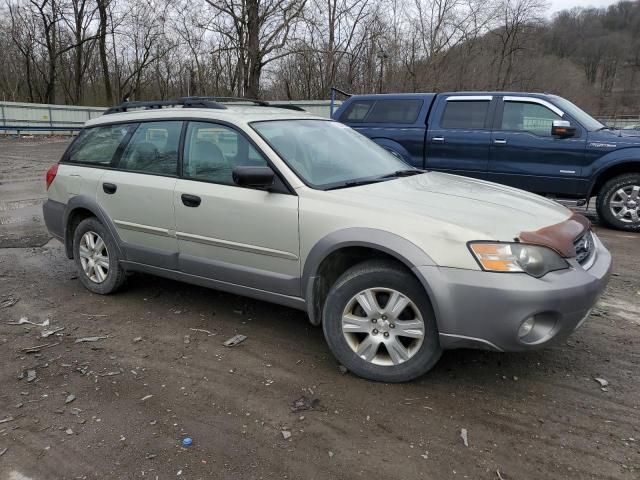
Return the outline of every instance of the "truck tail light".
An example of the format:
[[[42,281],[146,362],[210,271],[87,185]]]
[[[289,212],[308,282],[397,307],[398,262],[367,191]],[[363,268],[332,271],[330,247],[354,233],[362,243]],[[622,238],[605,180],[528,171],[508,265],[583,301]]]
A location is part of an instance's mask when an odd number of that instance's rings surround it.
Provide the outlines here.
[[[46,176],[46,190],[47,188],[47,191],[51,184],[54,180],[57,174],[58,168],[58,164],[55,164],[47,171]]]

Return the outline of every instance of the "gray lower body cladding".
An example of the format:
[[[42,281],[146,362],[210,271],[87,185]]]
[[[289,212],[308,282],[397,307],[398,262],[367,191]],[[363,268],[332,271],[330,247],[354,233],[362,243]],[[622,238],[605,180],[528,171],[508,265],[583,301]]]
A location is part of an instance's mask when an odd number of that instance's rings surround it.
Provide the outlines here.
[[[524,274],[497,273],[438,267],[418,267],[414,269],[429,291],[437,318],[441,345],[445,348],[479,348],[500,351],[522,351],[538,348],[567,338],[584,320],[606,287],[609,277],[611,265],[611,255],[597,240],[596,260],[588,271],[578,266],[565,270],[550,273],[539,279]],[[531,318],[533,323],[531,334],[520,337],[519,330],[525,320]]]
[[[66,205],[62,203],[50,200],[47,200],[43,205],[43,215],[46,226],[50,234],[57,239],[64,242],[65,232],[65,226],[64,221]]]

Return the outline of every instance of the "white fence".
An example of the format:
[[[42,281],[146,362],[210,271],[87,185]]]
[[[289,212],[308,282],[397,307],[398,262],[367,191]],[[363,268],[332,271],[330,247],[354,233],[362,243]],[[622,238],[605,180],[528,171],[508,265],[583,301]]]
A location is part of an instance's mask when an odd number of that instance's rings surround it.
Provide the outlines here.
[[[68,134],[82,127],[87,120],[101,116],[107,108],[103,107],[88,107],[57,105],[10,102],[0,102],[0,134],[18,134],[27,132],[31,134]],[[326,117],[330,117],[330,100],[303,100],[301,101],[274,101],[274,103],[298,106],[313,114]],[[6,127],[28,127],[29,128],[15,129]],[[341,103],[336,101],[336,108]]]

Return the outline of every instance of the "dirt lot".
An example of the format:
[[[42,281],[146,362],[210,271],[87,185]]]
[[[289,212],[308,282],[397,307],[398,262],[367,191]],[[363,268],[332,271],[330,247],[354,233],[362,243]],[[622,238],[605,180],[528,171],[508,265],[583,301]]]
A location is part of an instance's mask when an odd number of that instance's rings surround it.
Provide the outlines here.
[[[310,326],[301,312],[206,289],[142,275],[131,276],[124,292],[103,298],[83,289],[60,244],[49,239],[43,227],[39,205],[44,195],[43,174],[67,144],[59,140],[0,140],[0,303],[0,353],[0,479],[108,479],[155,478],[433,479],[458,478],[481,479],[640,479],[640,236],[596,228],[614,256],[614,273],[609,288],[588,322],[563,345],[528,354],[502,354],[474,351],[448,351],[431,373],[410,384],[390,385],[369,382],[341,372],[325,344],[321,330]],[[314,410],[292,413],[290,404],[303,395],[320,401]],[[249,338],[234,349],[222,346],[222,342],[238,332]],[[49,326],[9,325],[24,316],[35,323],[49,319]],[[193,445],[184,449],[179,442],[187,435],[193,438]],[[94,342],[76,343],[81,337],[103,337]],[[468,431],[468,448],[462,443],[461,428]],[[605,378],[610,384],[603,388],[594,378]],[[63,328],[44,339],[41,332]],[[282,431],[292,434],[286,441]]]

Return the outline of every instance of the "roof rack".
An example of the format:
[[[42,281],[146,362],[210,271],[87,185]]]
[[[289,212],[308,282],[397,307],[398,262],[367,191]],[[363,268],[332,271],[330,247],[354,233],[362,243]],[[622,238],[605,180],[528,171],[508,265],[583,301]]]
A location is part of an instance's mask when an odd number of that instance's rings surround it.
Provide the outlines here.
[[[110,114],[127,112],[130,109],[143,109],[147,110],[154,109],[160,109],[164,107],[177,106],[182,106],[185,108],[200,108],[223,109],[228,108],[217,102],[204,97],[185,97],[177,100],[153,101],[126,101],[121,103],[120,105],[109,108],[104,114],[106,115]]]

